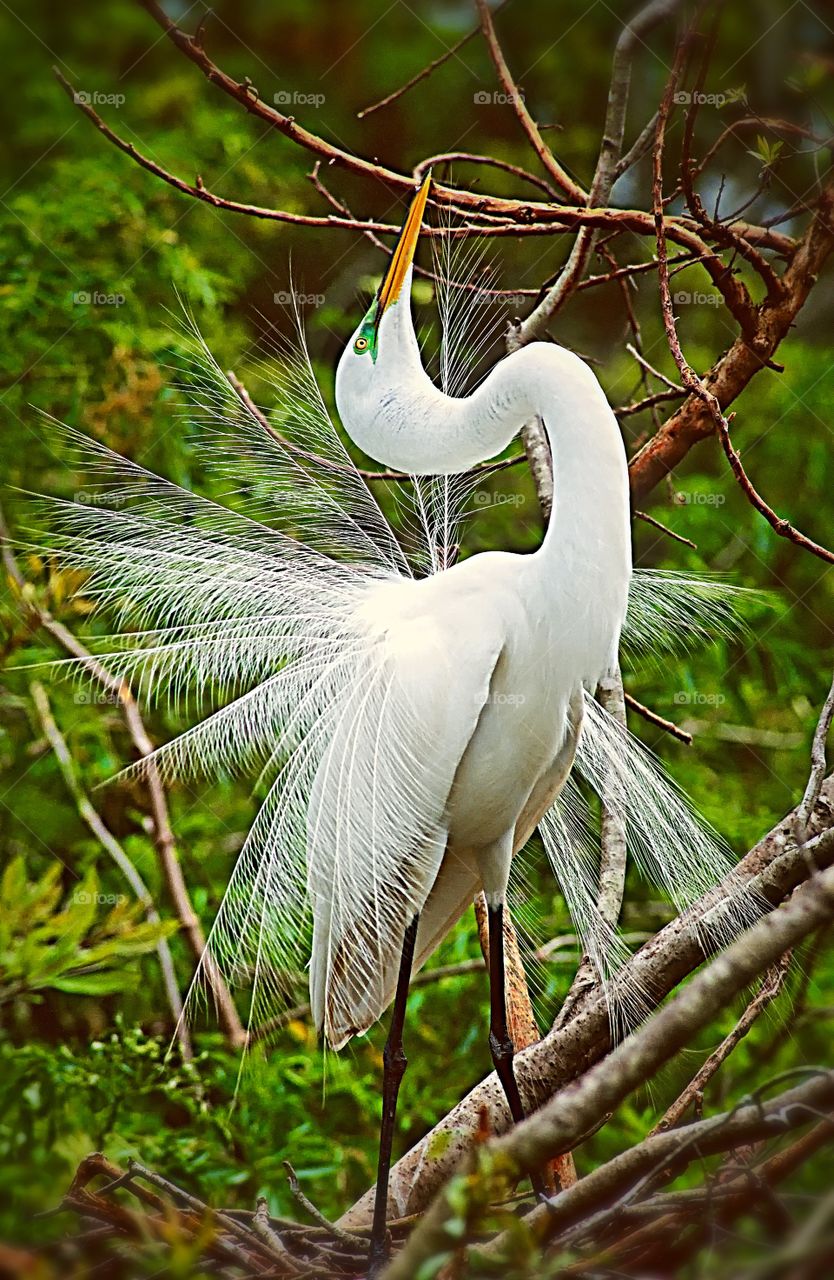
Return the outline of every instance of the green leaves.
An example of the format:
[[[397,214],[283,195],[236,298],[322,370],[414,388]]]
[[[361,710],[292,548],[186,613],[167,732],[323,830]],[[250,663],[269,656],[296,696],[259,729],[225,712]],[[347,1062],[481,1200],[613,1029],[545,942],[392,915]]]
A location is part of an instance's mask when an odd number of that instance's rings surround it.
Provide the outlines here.
[[[763,135],[757,135],[755,149],[748,149],[748,154],[759,160],[762,165],[763,170],[770,170],[774,167],[782,152],[784,144],[782,140],[776,139],[769,139]]]
[[[61,865],[55,861],[36,881],[28,880],[24,856],[18,855],[7,865],[0,884],[3,912],[0,921],[0,1004],[13,999],[33,1002],[39,992],[49,989],[69,995],[106,996],[138,989],[141,975],[134,961],[154,949],[159,940],[177,928],[174,922],[152,924],[141,919],[141,908],[124,895],[102,893],[96,873],[92,869],[66,894],[61,881]]]

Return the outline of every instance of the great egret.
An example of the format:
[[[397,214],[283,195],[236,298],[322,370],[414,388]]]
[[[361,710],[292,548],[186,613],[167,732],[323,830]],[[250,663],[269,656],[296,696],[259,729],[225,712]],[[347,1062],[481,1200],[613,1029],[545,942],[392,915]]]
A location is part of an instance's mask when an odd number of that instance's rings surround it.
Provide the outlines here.
[[[505,358],[467,398],[436,387],[423,370],[409,305],[412,264],[430,185],[427,178],[413,204],[382,286],[339,361],[335,395],[345,431],[365,452],[390,467],[415,473],[416,511],[428,533],[422,577],[413,568],[330,420],[305,351],[281,358],[278,414],[269,421],[222,373],[194,331],[200,374],[192,393],[210,431],[206,461],[236,477],[228,505],[201,498],[69,430],[66,434],[91,476],[79,501],[54,502],[50,552],[88,571],[83,593],[114,612],[127,638],[106,660],[144,695],[230,696],[227,704],[154,753],[157,766],[168,775],[260,767],[266,795],[238,861],[209,940],[210,960],[232,980],[252,983],[252,1018],[265,1015],[310,953],[310,994],[317,1026],[336,1049],[368,1029],[394,999],[385,1057],[382,1128],[371,1253],[374,1268],[384,1256],[388,1181],[397,1096],[405,1065],[402,1036],[409,980],[482,889],[487,898],[490,946],[490,1047],[514,1120],[523,1116],[505,1010],[502,919],[512,859],[538,825],[586,949],[603,976],[617,965],[617,936],[597,910],[593,858],[581,836],[583,796],[569,777],[573,767],[602,794],[613,778],[632,853],[682,908],[727,872],[726,852],[696,821],[648,754],[599,708],[591,692],[617,662],[620,642],[660,653],[727,628],[727,587],[681,576],[632,573],[626,457],[615,418],[590,367],[568,350],[539,342]],[[460,473],[500,451],[533,414],[542,418],[552,449],[556,484],[554,508],[541,549],[527,557],[491,551],[443,569]]]

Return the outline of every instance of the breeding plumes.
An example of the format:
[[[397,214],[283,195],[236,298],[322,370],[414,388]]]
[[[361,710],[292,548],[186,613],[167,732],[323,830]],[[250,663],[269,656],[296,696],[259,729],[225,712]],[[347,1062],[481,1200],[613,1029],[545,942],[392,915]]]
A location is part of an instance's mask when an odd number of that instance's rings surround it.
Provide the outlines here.
[[[195,711],[225,702],[152,756],[165,777],[238,771],[255,775],[265,794],[209,938],[209,960],[231,981],[251,986],[253,1021],[270,1016],[310,957],[310,995],[317,1026],[336,1049],[367,1029],[396,1001],[385,1059],[384,1104],[371,1263],[384,1257],[388,1173],[397,1092],[404,1067],[401,1038],[409,980],[482,890],[486,896],[490,935],[491,1049],[514,1120],[524,1114],[513,1072],[504,996],[503,914],[512,859],[538,827],[583,945],[621,1013],[641,998],[616,981],[623,945],[598,908],[595,853],[589,843],[585,786],[616,799],[631,852],[681,910],[726,875],[730,863],[718,840],[698,822],[651,755],[599,706],[592,693],[628,650],[643,658],[709,639],[734,627],[733,590],[720,582],[632,571],[626,462],[618,425],[593,372],[578,356],[552,344],[535,343],[499,362],[468,396],[460,396],[459,313],[447,304],[439,387],[425,373],[409,307],[412,262],[429,189],[428,179],[413,204],[384,282],[339,361],[335,393],[342,424],[354,443],[384,466],[413,474],[404,538],[394,532],[330,418],[305,348],[283,354],[275,368],[277,409],[261,411],[217,365],[194,328],[193,416],[206,434],[206,458],[230,485],[223,504],[196,495],[69,431],[87,477],[84,502],[51,502],[50,551],[87,573],[83,593],[115,619],[125,641],[107,652],[107,664],[147,699],[163,694]],[[500,453],[533,415],[544,421],[554,459],[555,503],[543,543],[533,555],[487,552],[449,565],[467,493],[480,477],[472,469]],[[726,916],[730,930],[749,910],[741,899]]]

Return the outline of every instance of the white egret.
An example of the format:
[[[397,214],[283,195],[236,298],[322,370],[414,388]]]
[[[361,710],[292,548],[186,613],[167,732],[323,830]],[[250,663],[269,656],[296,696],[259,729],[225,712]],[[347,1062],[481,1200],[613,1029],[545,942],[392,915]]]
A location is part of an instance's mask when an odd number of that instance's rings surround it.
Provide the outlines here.
[[[484,552],[444,570],[429,547],[432,572],[417,577],[331,422],[305,353],[282,360],[279,415],[269,428],[247,397],[237,395],[197,337],[201,374],[195,398],[210,426],[207,462],[230,471],[246,499],[246,512],[202,498],[69,431],[92,476],[80,501],[52,503],[56,526],[48,549],[89,572],[83,592],[116,613],[128,639],[107,661],[142,693],[229,695],[228,703],[154,754],[167,775],[260,767],[267,794],[238,861],[209,941],[211,960],[231,979],[253,984],[253,1017],[263,1016],[310,953],[310,996],[317,1026],[336,1049],[368,1029],[395,1002],[385,1056],[383,1113],[372,1249],[374,1268],[385,1255],[385,1216],[397,1094],[405,1066],[402,1037],[409,980],[477,895],[486,893],[490,946],[490,1048],[514,1120],[523,1116],[505,1010],[502,920],[512,859],[538,825],[578,930],[602,975],[612,967],[617,938],[597,911],[593,866],[577,832],[581,796],[568,777],[574,765],[599,792],[613,775],[622,799],[630,850],[682,908],[726,872],[726,852],[696,821],[648,754],[603,713],[590,695],[617,663],[620,641],[660,652],[725,626],[727,588],[682,577],[632,574],[626,458],[616,419],[591,368],[569,350],[538,342],[501,360],[470,396],[457,398],[434,385],[423,369],[409,306],[412,263],[429,189],[428,179],[414,201],[384,282],[338,364],[335,396],[345,430],[357,445],[382,464],[422,476],[452,476],[496,455],[534,414],[545,424],[554,462],[556,500],[543,543],[533,555]],[[416,481],[421,516],[449,538],[450,481]],[[430,514],[440,484],[442,514]]]

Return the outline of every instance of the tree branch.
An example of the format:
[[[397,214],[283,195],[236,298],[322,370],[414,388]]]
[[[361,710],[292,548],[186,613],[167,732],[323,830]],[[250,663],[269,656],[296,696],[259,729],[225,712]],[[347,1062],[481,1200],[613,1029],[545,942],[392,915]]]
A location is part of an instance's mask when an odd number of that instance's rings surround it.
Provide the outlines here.
[[[639,1030],[588,1071],[576,1085],[552,1098],[538,1113],[486,1146],[505,1180],[533,1170],[552,1157],[567,1150],[691,1041],[692,1035],[705,1026],[768,965],[815,930],[834,919],[834,867],[817,873],[792,899],[754,925],[680,991]],[[408,1280],[435,1251],[453,1207],[441,1192],[385,1275],[385,1280]],[[540,1206],[527,1215],[527,1225],[548,1231],[553,1223],[549,1206]],[[834,1101],[834,1071],[821,1074],[820,1105]],[[829,830],[815,841],[824,859],[834,857],[834,831]],[[656,1136],[654,1142],[681,1141],[678,1134]]]
[[[622,982],[640,991],[649,991],[657,1004],[702,963],[705,955],[699,939],[717,928],[725,902],[742,888],[755,900],[775,906],[810,875],[809,856],[820,867],[834,861],[834,774],[826,779],[808,828],[811,839],[804,853],[796,848],[793,838],[793,813],[782,821],[740,861],[727,882],[711,891],[684,914],[666,925],[632,957],[622,970]],[[500,1085],[494,1073],[476,1087],[396,1164],[392,1172],[391,1212],[420,1212],[457,1167],[472,1145],[485,1111],[491,1133],[506,1133],[507,1124]],[[578,1004],[568,1024],[554,1028],[540,1043],[524,1051],[516,1058],[516,1072],[523,1100],[529,1111],[551,1098],[609,1052],[611,1047],[610,1010],[606,996],[597,989],[589,992]],[[342,1223],[351,1227],[370,1221],[373,1199],[368,1192],[343,1216]]]
[[[160,917],[151,895],[140,874],[122,847],[112,834],[89,799],[77,776],[70,752],[54,718],[45,689],[37,680],[31,684],[31,695],[43,729],[52,749],[68,790],[74,801],[79,815],[124,877],[144,911],[147,921],[153,924],[160,924]],[[184,1058],[189,1061],[193,1057],[188,1029],[183,1017],[183,1003],[167,938],[161,937],[156,945],[163,983],[176,1034]]]
[[[671,352],[680,372],[684,386],[700,400],[711,420],[736,478],[752,506],[764,516],[775,532],[829,563],[834,563],[834,553],[801,533],[786,520],[778,516],[754,488],[746,474],[730,438],[728,419],[724,416],[718,395],[688,364],[681,348],[676,329],[669,278],[666,236],[663,214],[662,179],[662,160],[666,126],[679,77],[682,59],[679,54],[667,85],[658,115],[657,134],[654,155],[652,192],[656,226],[658,270],[661,305],[664,327]],[[834,244],[834,228],[829,227],[828,232]],[[780,305],[781,294],[776,302],[769,298],[770,305]]]

